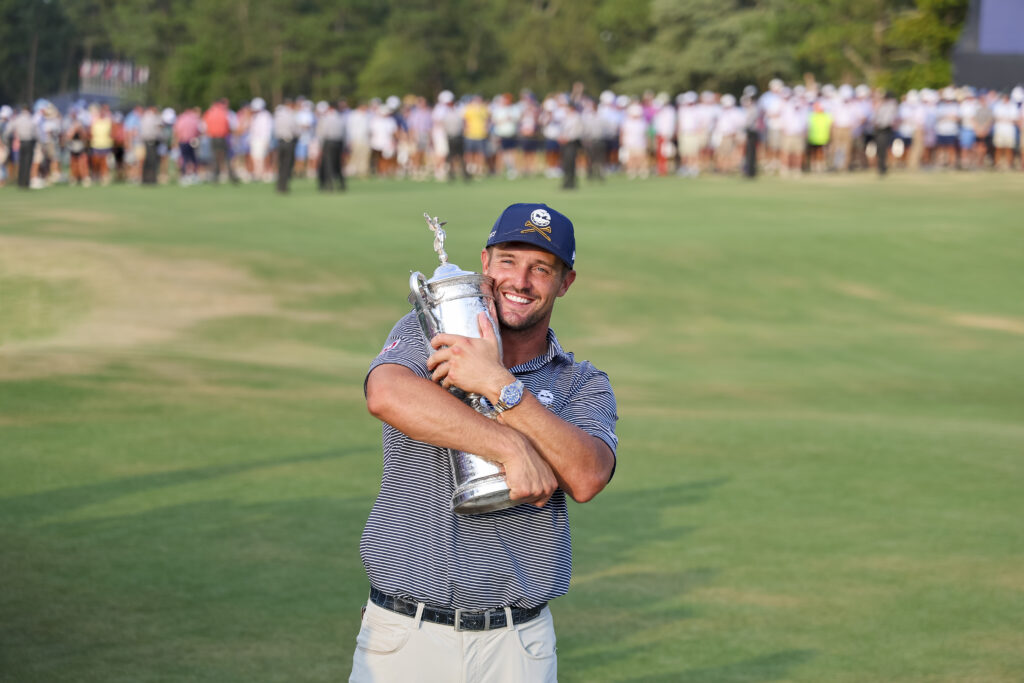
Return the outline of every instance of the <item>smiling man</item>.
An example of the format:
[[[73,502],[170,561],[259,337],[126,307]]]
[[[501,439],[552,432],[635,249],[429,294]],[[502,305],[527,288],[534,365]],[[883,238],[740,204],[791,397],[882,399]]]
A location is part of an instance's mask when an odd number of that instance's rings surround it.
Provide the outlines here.
[[[615,468],[616,401],[606,374],[562,349],[549,325],[556,300],[566,294],[576,279],[574,228],[568,217],[542,204],[513,204],[496,221],[481,255],[483,272],[494,280],[495,303],[501,334],[501,349],[483,313],[480,317],[480,339],[440,333],[426,347],[414,311],[395,325],[382,351],[372,363],[365,384],[368,410],[383,422],[384,467],[381,488],[359,545],[372,589],[358,637],[350,681],[482,681],[537,682],[557,680],[554,626],[547,602],[568,592],[571,571],[571,544],[566,495],[580,503],[590,500],[606,486]],[[516,507],[470,516],[456,516],[449,507],[454,485],[448,457],[448,448],[474,453],[503,466]],[[452,385],[483,396],[500,412],[495,420],[483,416],[445,390]]]

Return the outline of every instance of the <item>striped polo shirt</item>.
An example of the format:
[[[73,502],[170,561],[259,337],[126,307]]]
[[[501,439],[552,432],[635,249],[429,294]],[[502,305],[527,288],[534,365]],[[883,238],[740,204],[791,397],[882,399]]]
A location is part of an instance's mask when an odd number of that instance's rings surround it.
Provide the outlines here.
[[[383,472],[380,492],[372,508],[360,542],[361,557],[371,584],[385,593],[437,606],[467,609],[482,609],[506,606],[530,608],[567,593],[572,563],[569,521],[565,494],[559,488],[543,508],[526,505],[463,517],[450,511],[454,482],[448,450],[413,440],[384,422],[383,428]],[[588,362],[578,362],[560,347],[553,331],[548,330],[546,354],[510,369],[539,400],[562,419],[603,440],[616,453],[616,402],[607,376]],[[420,328],[414,311],[396,323],[383,349],[370,366],[370,371],[382,364],[399,364],[428,379],[426,362],[431,350]]]

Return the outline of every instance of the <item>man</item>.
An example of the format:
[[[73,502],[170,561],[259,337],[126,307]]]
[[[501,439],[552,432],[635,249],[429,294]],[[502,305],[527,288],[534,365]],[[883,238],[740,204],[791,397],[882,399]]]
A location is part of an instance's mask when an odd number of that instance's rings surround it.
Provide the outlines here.
[[[899,105],[894,95],[888,91],[880,93],[880,100],[874,114],[874,134],[876,150],[878,176],[885,176],[887,172],[890,153],[899,111]]]
[[[318,166],[318,186],[321,191],[333,191],[336,181],[340,190],[345,191],[345,181],[342,166],[342,155],[344,143],[345,125],[344,117],[337,107],[326,103],[326,110],[317,122],[316,134],[321,144],[321,150]]]
[[[230,113],[227,100],[222,98],[214,101],[202,117],[206,134],[210,140],[214,160],[212,176],[212,182],[215,184],[219,183],[222,170],[226,168],[230,180],[234,185],[239,182],[230,163],[231,152],[229,143],[231,132]]]
[[[561,166],[562,189],[570,190],[577,188],[576,171],[578,154],[580,149],[583,131],[583,124],[581,115],[574,104],[566,98],[559,103],[562,110],[562,124],[559,129],[560,162]]]
[[[145,147],[142,175],[142,185],[156,185],[157,181],[160,161],[159,156],[159,146],[162,133],[162,126],[156,107],[150,105],[142,115],[140,121],[140,137]]]
[[[266,110],[266,101],[260,97],[255,97],[250,104],[253,114],[249,131],[250,156],[252,161],[254,179],[261,182],[269,182],[271,177],[270,166],[267,162],[267,158],[272,146],[273,134],[273,115]]]
[[[469,175],[480,177],[486,174],[485,149],[490,127],[489,111],[481,96],[473,95],[461,112],[464,123],[463,134],[466,171]]]
[[[29,189],[36,143],[39,137],[38,127],[29,108],[23,107],[20,112],[13,120],[10,125],[13,132],[12,139],[19,140],[18,159],[18,169],[17,182],[20,189]]]
[[[292,100],[286,98],[283,103],[276,107],[273,120],[273,131],[276,142],[277,158],[277,176],[276,191],[281,194],[287,194],[295,161],[295,151],[298,129],[293,108]]]
[[[576,277],[573,226],[566,216],[542,204],[513,204],[498,218],[481,255],[484,273],[494,279],[496,310],[501,332],[502,355],[484,315],[480,316],[481,339],[440,333],[426,346],[414,311],[398,321],[380,355],[372,362],[365,386],[369,412],[383,421],[384,473],[380,492],[361,539],[361,555],[372,585],[358,638],[350,681],[556,681],[555,633],[547,602],[567,592],[572,568],[566,495],[581,503],[591,499],[607,485],[615,467],[615,399],[606,375],[562,350],[549,324],[555,300],[566,293]],[[516,508],[458,517],[449,510],[453,486],[447,448],[471,452],[503,466]],[[484,417],[446,391],[451,385],[478,394],[502,410],[495,420]]]
[[[199,183],[197,150],[200,136],[200,116],[198,108],[190,108],[184,110],[176,119],[173,125],[174,136],[177,142],[179,151],[180,179],[180,185],[191,185]]]

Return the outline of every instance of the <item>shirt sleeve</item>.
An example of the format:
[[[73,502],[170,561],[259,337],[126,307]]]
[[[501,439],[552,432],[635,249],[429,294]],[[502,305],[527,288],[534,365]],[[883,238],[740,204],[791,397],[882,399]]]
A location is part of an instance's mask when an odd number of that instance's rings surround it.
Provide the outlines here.
[[[398,321],[391,331],[383,348],[370,364],[364,384],[364,396],[366,391],[366,382],[371,372],[377,367],[384,364],[396,364],[406,367],[420,377],[429,378],[426,363],[429,353],[429,347],[425,336],[419,324],[415,311],[412,311]]]
[[[616,402],[608,376],[588,363],[581,363],[580,374],[572,396],[560,415],[563,419],[605,442],[616,457],[618,441],[615,431],[615,426],[618,419]]]

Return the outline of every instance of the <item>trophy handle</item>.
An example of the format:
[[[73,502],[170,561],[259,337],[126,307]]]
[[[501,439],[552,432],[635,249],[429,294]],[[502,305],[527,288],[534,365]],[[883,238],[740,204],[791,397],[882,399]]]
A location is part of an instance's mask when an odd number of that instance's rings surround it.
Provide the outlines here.
[[[419,271],[411,273],[409,282],[412,295],[415,301],[415,307],[419,316],[421,324],[429,340],[439,332],[440,328],[439,322],[434,317],[431,310],[431,298],[427,286],[426,277]]]

